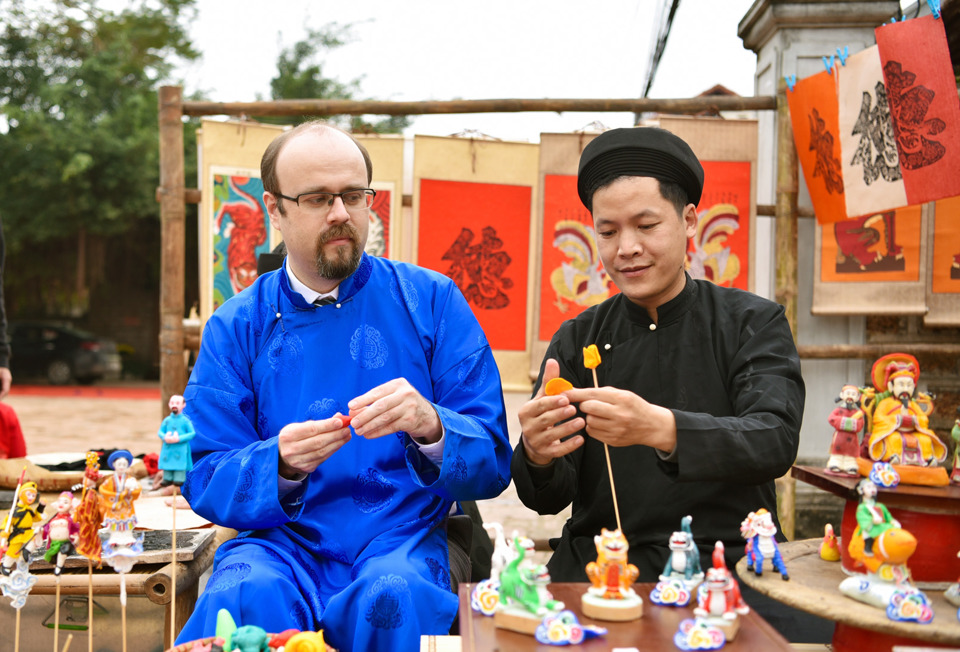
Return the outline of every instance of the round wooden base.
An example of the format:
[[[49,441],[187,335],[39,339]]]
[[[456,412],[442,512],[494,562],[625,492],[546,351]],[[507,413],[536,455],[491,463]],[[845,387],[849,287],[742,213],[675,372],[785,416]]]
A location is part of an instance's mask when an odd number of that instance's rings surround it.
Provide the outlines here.
[[[733,641],[736,637],[740,630],[741,620],[739,615],[732,619],[728,619],[720,617],[709,617],[700,619],[706,623],[723,631],[727,642]]]
[[[495,627],[530,635],[534,635],[538,627],[542,623],[542,618],[522,608],[518,607],[509,606],[507,607],[499,607],[494,614],[494,623]]]
[[[597,620],[619,622],[635,620],[643,616],[643,600],[631,589],[629,594],[623,599],[616,600],[606,599],[594,595],[588,592],[583,594],[581,598],[581,610],[584,615]]]

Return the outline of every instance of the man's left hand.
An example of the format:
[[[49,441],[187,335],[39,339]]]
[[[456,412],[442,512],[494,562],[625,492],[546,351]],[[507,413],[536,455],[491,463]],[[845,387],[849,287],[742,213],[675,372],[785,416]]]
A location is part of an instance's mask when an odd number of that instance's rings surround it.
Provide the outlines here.
[[[645,445],[670,453],[676,447],[676,423],[671,410],[652,404],[631,391],[610,387],[595,388],[577,388],[565,391],[564,395],[573,403],[579,403],[579,408],[586,416],[586,431],[590,436],[611,446]]]
[[[357,435],[370,439],[376,438],[402,431],[407,433],[421,444],[429,444],[439,442],[442,432],[442,427],[438,414],[432,405],[404,378],[397,378],[372,389],[364,394],[355,398],[348,403],[349,411],[352,418],[351,425]]]

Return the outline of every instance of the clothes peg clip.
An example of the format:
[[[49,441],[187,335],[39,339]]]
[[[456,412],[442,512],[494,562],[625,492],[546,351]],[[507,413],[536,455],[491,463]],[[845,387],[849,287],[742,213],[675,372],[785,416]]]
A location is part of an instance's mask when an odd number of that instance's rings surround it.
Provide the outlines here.
[[[836,57],[835,55],[831,55],[829,58],[826,56],[822,56],[823,62],[828,73],[832,75],[834,65]]]
[[[940,19],[941,15],[941,6],[940,0],[927,0],[927,3],[931,10],[932,15],[936,19]]]
[[[796,74],[786,75],[784,79],[789,90],[792,92],[794,89],[797,79]]]
[[[841,65],[845,66],[845,62],[849,55],[849,50],[848,46],[844,46],[842,50],[839,48],[836,49],[837,55],[840,61]]]

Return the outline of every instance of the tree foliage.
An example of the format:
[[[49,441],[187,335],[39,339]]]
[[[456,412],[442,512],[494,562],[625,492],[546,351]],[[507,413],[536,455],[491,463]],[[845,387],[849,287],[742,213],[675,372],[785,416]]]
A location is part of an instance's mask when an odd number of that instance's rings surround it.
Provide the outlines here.
[[[271,99],[357,99],[361,92],[362,77],[345,82],[326,74],[323,59],[326,54],[353,41],[353,24],[342,25],[336,22],[331,22],[318,29],[309,29],[306,38],[281,51],[277,61],[277,75],[270,82]],[[389,116],[373,122],[366,120],[364,116],[285,116],[276,118],[264,118],[265,122],[277,124],[295,124],[312,118],[323,118],[358,133],[399,133],[411,123],[407,116]]]
[[[9,248],[13,254],[24,247],[85,232],[106,235],[126,232],[135,219],[157,219],[155,191],[158,184],[157,87],[167,80],[179,57],[192,60],[198,56],[188,40],[185,23],[193,14],[193,0],[144,0],[119,12],[102,10],[95,0],[6,0],[0,40],[0,132],[0,182],[0,202]]]

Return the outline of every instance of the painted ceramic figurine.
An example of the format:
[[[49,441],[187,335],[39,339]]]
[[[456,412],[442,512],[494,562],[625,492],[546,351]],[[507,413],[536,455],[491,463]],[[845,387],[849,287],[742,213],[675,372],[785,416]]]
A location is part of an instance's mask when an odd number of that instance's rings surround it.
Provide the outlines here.
[[[17,493],[17,502],[7,518],[0,543],[5,550],[0,567],[0,572],[6,576],[10,575],[19,559],[29,564],[31,554],[37,549],[36,535],[41,523],[44,505],[39,499],[39,492],[35,482],[24,482]]]
[[[868,453],[872,460],[911,467],[938,467],[946,460],[947,448],[929,427],[929,415],[934,409],[929,395],[915,392],[919,376],[919,364],[913,356],[901,353],[894,353],[882,357],[875,362],[872,373],[876,394],[864,398],[864,406],[870,417]],[[942,484],[946,482],[946,470],[937,469],[920,475],[943,476]],[[913,482],[903,471],[898,469],[904,482]],[[937,482],[917,482],[923,484],[934,484]]]
[[[582,597],[582,612],[586,616],[602,620],[624,621],[639,618],[642,614],[643,602],[632,587],[639,574],[638,568],[628,562],[628,554],[629,546],[626,538],[619,529],[609,530],[603,528],[600,535],[594,536],[598,560],[588,563],[585,569],[591,585]]]
[[[119,450],[111,454],[107,463],[115,472],[99,486],[100,502],[104,517],[103,523],[107,536],[103,544],[103,559],[113,566],[118,572],[129,572],[133,565],[135,557],[142,553],[143,534],[135,535],[134,531],[137,521],[133,503],[140,496],[141,490],[140,484],[128,471],[133,459],[129,451]]]
[[[865,415],[860,406],[861,393],[859,387],[852,385],[844,385],[835,401],[841,404],[831,412],[828,421],[834,429],[827,466],[827,470],[833,473],[854,476],[859,475],[857,460],[860,450],[860,441],[859,436],[865,425]]]
[[[910,574],[906,562],[916,549],[917,540],[911,533],[901,528],[900,524],[883,504],[876,501],[877,487],[870,479],[864,479],[857,485],[861,500],[856,512],[857,525],[848,546],[848,550],[856,565],[866,567],[866,575],[850,577],[842,581],[839,588],[844,595],[873,606],[886,609],[888,617],[893,620],[926,623],[932,621],[933,613],[927,597],[911,584]]]
[[[746,548],[747,566],[758,575],[762,575],[764,559],[770,559],[773,568],[781,574],[783,580],[789,580],[789,576],[776,539],[777,529],[771,514],[764,507],[754,512],[750,512],[741,525],[741,534],[747,541]]]
[[[696,616],[723,630],[727,640],[732,640],[739,629],[739,616],[749,613],[749,608],[743,600],[738,583],[726,566],[723,543],[717,540],[712,557],[713,565],[706,573],[705,579],[698,592],[697,607],[693,610]]]
[[[97,491],[97,484],[100,479],[99,466],[99,455],[93,451],[89,451],[86,456],[86,465],[82,483],[82,491],[80,500],[74,511],[74,517],[79,529],[76,545],[77,552],[91,561],[100,564],[102,549],[102,542],[99,535],[99,530],[103,522],[103,517],[99,495]]]
[[[192,469],[192,460],[190,442],[195,437],[195,431],[191,421],[182,412],[186,402],[181,395],[172,395],[169,401],[170,414],[164,418],[159,429],[158,435],[162,442],[158,466],[163,473],[162,486],[175,485],[180,486],[185,482],[186,473]]]
[[[44,557],[45,561],[55,564],[54,573],[56,577],[60,575],[67,556],[73,553],[79,536],[79,527],[73,518],[74,496],[71,491],[64,491],[59,495],[56,505],[56,513],[42,526],[42,538],[47,547]]]

